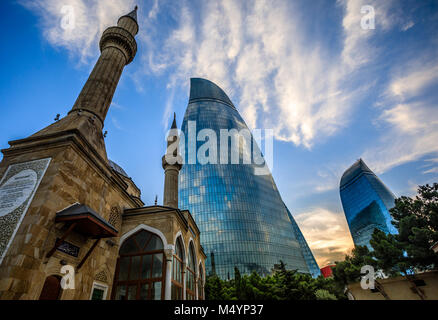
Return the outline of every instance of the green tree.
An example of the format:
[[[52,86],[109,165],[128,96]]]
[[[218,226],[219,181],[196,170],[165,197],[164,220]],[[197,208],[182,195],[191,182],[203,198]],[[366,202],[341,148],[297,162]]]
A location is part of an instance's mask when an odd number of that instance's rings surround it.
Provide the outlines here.
[[[395,205],[390,211],[393,218],[392,224],[398,229],[398,235],[387,234],[377,229],[373,233],[370,243],[374,250],[373,255],[377,262],[378,268],[384,271],[385,274],[393,276],[401,274],[411,283],[412,290],[418,294],[421,299],[425,299],[423,291],[416,286],[414,272],[416,270],[422,271],[435,269],[438,265],[438,257],[430,247],[438,240],[438,184],[434,183],[432,186],[428,185],[418,187],[418,193],[415,199],[403,196],[395,200]]]
[[[351,255],[347,255],[344,261],[336,263],[334,270],[334,278],[337,283],[345,285],[360,281],[360,268],[365,265],[371,265],[377,270],[383,271],[385,275],[394,276],[403,275],[411,282],[413,290],[424,300],[424,295],[421,289],[415,285],[413,274],[415,270],[430,270],[438,267],[438,256],[431,249],[432,244],[438,241],[438,183],[431,185],[419,186],[418,194],[414,199],[403,196],[395,200],[395,206],[389,210],[393,219],[392,223],[396,228],[399,234],[387,234],[378,229],[374,230],[370,243],[373,249],[370,253],[367,247],[355,247]],[[387,298],[383,288],[377,280],[376,288]]]
[[[405,263],[409,264],[409,268],[415,268],[421,271],[435,269],[438,265],[438,255],[431,250],[431,246],[438,241],[438,183],[435,183],[431,186],[427,184],[418,188],[418,193],[415,199],[407,197],[402,197],[395,200],[395,207],[390,210],[392,216],[394,220],[392,224],[397,228],[399,233],[395,237],[404,251],[406,256]]]
[[[219,278],[216,274],[208,276],[207,275],[205,286],[205,291],[206,299],[209,300],[225,300],[224,297],[224,284],[225,286],[224,281]]]
[[[319,300],[337,300],[336,296],[328,291],[329,290],[322,289],[318,289],[315,293],[316,299]]]
[[[387,275],[392,276],[396,276],[400,274],[407,274],[410,268],[410,264],[404,252],[403,246],[397,239],[397,235],[388,234],[378,229],[374,229],[370,243],[374,250],[373,249],[372,255],[376,262],[376,268],[383,271]]]
[[[336,266],[333,268],[333,272],[334,280],[341,285],[345,286],[351,283],[359,282],[361,278],[361,268],[366,265],[370,265],[376,268],[377,266],[377,262],[374,258],[368,247],[364,246],[356,246],[352,251],[351,255],[346,255],[345,260],[340,262],[336,262]]]
[[[345,260],[340,262],[336,262],[336,265],[333,269],[334,282],[337,284],[338,288],[345,288],[348,284],[360,282],[362,276],[361,271],[362,267],[368,265],[374,267],[376,270],[378,267],[378,261],[374,258],[374,253],[369,250],[367,246],[356,246],[352,251],[351,255],[346,255]],[[389,300],[389,298],[380,282],[376,278],[375,283],[375,287],[385,299]]]
[[[206,282],[206,299],[211,300],[310,300],[323,299],[327,300],[340,299],[345,299],[342,290],[339,290],[333,279],[326,279],[321,276],[316,279],[307,274],[301,274],[294,270],[286,270],[286,265],[280,261],[280,266],[270,275],[262,277],[255,272],[249,275],[241,275],[239,270],[235,267],[235,277],[231,280],[222,280],[216,276],[209,276]]]

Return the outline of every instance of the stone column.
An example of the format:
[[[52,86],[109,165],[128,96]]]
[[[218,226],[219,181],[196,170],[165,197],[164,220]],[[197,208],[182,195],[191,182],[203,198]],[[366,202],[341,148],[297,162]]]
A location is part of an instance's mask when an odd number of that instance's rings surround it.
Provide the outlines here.
[[[185,300],[187,299],[186,294],[186,277],[187,267],[187,263],[183,262],[182,266],[183,268],[182,273],[183,289],[183,300]]]
[[[165,286],[165,300],[171,300],[171,281],[172,277],[173,257],[174,253],[173,249],[168,249],[164,250],[166,262],[166,267]]]
[[[198,275],[195,275],[195,300],[199,300],[198,291]]]
[[[168,163],[164,163],[165,173],[164,194],[163,205],[168,206],[174,208],[178,208],[178,181],[179,171],[181,168],[181,166],[177,164],[175,165],[170,165]]]

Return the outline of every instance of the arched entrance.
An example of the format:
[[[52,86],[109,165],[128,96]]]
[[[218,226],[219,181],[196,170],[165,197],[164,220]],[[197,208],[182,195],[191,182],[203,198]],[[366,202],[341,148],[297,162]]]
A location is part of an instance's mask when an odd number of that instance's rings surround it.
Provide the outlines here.
[[[157,235],[145,230],[141,230],[128,238],[122,245],[119,252],[119,258],[117,264],[113,291],[112,298],[116,300],[159,300],[164,299],[165,268],[164,247],[162,240]]]
[[[61,277],[52,275],[46,278],[43,288],[40,295],[39,300],[57,300],[60,298],[62,290],[61,285]]]

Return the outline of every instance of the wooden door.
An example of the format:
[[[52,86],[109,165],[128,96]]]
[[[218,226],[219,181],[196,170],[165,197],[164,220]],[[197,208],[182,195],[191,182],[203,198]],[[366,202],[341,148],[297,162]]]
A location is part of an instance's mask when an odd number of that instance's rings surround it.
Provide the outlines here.
[[[56,276],[50,276],[46,278],[39,300],[58,300],[60,297],[62,289],[61,290],[60,278]]]

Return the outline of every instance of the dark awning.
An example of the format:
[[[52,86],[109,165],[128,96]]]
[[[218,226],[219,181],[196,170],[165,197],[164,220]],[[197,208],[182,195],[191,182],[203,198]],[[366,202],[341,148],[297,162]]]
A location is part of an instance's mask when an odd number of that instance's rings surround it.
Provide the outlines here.
[[[82,234],[88,236],[95,238],[100,238],[117,237],[118,232],[115,228],[100,216],[100,215],[90,208],[88,206],[77,203],[61,211],[56,214],[55,222],[65,222],[71,224],[75,223],[74,231]]]

